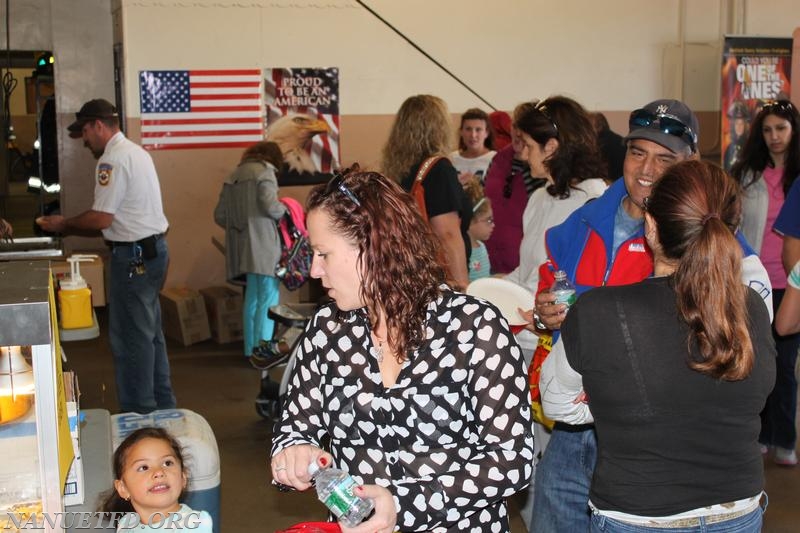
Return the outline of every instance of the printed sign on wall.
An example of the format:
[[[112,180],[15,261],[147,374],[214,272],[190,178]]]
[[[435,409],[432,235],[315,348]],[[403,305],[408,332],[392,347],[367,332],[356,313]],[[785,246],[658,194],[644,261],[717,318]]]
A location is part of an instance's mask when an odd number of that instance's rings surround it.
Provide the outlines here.
[[[722,148],[722,165],[728,172],[738,158],[749,134],[750,124],[765,103],[779,99],[789,99],[790,91],[792,38],[743,37],[725,37],[722,62],[721,130]]]
[[[338,68],[270,68],[264,70],[264,87],[266,110],[266,139],[278,143],[292,175],[300,176],[291,183],[315,183],[327,180],[332,172],[340,166],[339,139],[339,87]],[[289,184],[282,180],[281,184]]]
[[[261,71],[257,69],[240,69],[236,70],[152,70],[139,72],[142,146],[148,150],[246,147],[263,140],[264,132],[264,114],[261,83]]]

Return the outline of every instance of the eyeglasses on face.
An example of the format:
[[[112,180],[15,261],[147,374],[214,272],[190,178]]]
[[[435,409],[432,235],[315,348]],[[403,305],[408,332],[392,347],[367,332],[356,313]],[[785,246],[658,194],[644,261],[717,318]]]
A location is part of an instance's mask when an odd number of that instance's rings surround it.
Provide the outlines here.
[[[343,181],[345,174],[339,171],[328,183],[325,190],[325,195],[328,196],[337,190],[343,194],[358,207],[361,207],[361,203],[351,189],[347,187]]]
[[[696,135],[692,128],[681,121],[677,116],[664,113],[654,113],[646,109],[638,109],[631,113],[629,121],[629,127],[631,131],[635,129],[644,128],[662,132],[680,138],[689,145],[692,151],[696,151]]]
[[[484,223],[490,225],[494,225],[494,218],[490,216],[491,217],[488,217],[476,219],[476,222],[480,223]]]

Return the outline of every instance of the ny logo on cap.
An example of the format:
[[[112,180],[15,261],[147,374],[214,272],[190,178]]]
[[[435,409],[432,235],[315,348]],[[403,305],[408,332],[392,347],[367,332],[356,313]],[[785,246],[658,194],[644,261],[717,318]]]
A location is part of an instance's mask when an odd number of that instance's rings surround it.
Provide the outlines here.
[[[668,110],[668,105],[663,104],[659,104],[661,105],[658,105],[656,110],[656,114],[666,114]]]

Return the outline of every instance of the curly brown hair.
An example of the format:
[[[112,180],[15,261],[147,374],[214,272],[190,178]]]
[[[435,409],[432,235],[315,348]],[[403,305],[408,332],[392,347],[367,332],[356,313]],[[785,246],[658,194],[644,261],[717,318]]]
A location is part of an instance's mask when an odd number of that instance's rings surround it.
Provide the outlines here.
[[[407,353],[419,347],[425,336],[425,319],[428,304],[440,296],[441,286],[445,281],[445,268],[438,262],[437,241],[430,228],[423,220],[412,197],[395,182],[376,172],[346,171],[332,178],[340,182],[359,201],[359,206],[337,187],[321,184],[312,190],[307,201],[307,213],[322,209],[330,219],[332,228],[357,246],[359,250],[359,267],[362,272],[361,299],[365,302],[373,331],[378,327],[377,321],[381,311],[386,321],[387,341],[395,347],[399,363],[407,359]]]
[[[447,106],[442,99],[431,95],[416,95],[405,100],[398,111],[388,139],[382,150],[382,170],[385,176],[399,183],[410,172],[414,165],[421,163],[425,158],[437,155],[446,156],[450,148],[452,135],[451,120]]]

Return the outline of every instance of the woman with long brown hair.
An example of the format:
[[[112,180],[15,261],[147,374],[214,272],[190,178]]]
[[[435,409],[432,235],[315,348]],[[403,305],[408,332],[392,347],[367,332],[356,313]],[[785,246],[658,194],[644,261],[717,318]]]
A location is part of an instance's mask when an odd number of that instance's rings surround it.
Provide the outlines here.
[[[430,95],[416,95],[405,100],[398,111],[388,139],[383,149],[382,173],[398,183],[407,191],[411,191],[415,179],[421,178],[424,191],[426,217],[439,242],[450,280],[459,288],[464,289],[468,283],[468,261],[471,254],[471,246],[468,231],[472,215],[472,205],[458,180],[458,173],[447,156],[452,138],[450,116],[445,102],[440,98]]]
[[[393,531],[509,531],[505,499],[526,486],[532,471],[532,439],[527,387],[521,353],[506,322],[494,306],[444,286],[445,274],[437,259],[437,243],[411,198],[396,183],[374,172],[357,172],[335,177],[329,184],[312,190],[307,203],[307,225],[314,254],[311,275],[320,280],[333,302],[319,308],[300,341],[281,420],[276,423],[272,441],[272,473],[274,481],[303,491],[310,487],[309,465],[335,466],[349,472],[361,485],[354,493],[374,500],[376,514],[358,527],[358,531],[389,533]]]
[[[589,504],[593,511],[591,531],[717,531],[760,532],[762,513],[759,503],[764,485],[763,466],[758,444],[759,414],[775,380],[775,349],[771,338],[769,314],[759,294],[741,283],[742,254],[735,235],[741,216],[741,188],[715,164],[689,160],[669,168],[645,201],[645,236],[654,256],[654,277],[626,286],[596,288],[583,294],[569,311],[561,329],[562,335],[545,364],[556,369],[545,373],[562,384],[572,383],[572,393],[563,386],[558,397],[550,393],[551,385],[543,380],[542,387],[546,414],[550,403],[574,403],[575,423],[595,422],[598,443],[598,458],[591,487]]]
[[[786,275],[793,265],[787,264],[782,256],[784,238],[776,223],[791,187],[800,173],[800,113],[789,100],[776,100],[763,106],[754,119],[749,136],[731,173],[744,187],[742,224],[741,231],[758,254],[768,273],[773,291],[773,307],[776,314],[786,290]],[[800,343],[800,334],[784,335],[773,332],[778,354],[776,385],[762,412],[762,429],[759,438],[764,455],[774,448],[774,462],[784,466],[795,466],[798,461],[795,449],[797,441],[796,421],[797,381],[794,370]]]

